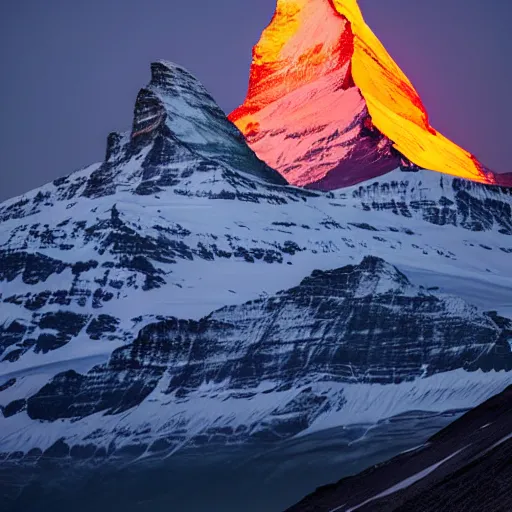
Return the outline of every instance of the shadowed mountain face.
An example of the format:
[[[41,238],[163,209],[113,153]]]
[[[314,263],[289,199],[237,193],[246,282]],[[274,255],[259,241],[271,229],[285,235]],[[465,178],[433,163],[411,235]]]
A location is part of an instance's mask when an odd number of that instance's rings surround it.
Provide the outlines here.
[[[291,184],[324,190],[336,189],[376,177],[401,166],[407,168],[421,167],[484,183],[507,185],[512,183],[506,175],[495,174],[487,169],[472,155],[432,128],[424,106],[413,86],[366,24],[355,0],[278,0],[274,17],[254,49],[247,98],[229,117],[239,127],[258,156],[280,172]]]
[[[286,512],[326,512],[373,511],[392,512],[449,510],[456,512],[484,510],[505,512],[512,509],[512,387],[506,390],[475,408],[429,439],[424,445],[408,451],[387,462],[371,468],[355,476],[343,479],[337,483],[322,487]]]
[[[136,102],[131,139],[132,145],[136,148],[143,146],[155,135],[164,136],[166,147],[156,146],[162,155],[152,155],[157,164],[163,163],[158,159],[165,155],[172,163],[177,163],[181,160],[201,157],[204,163],[210,162],[238,169],[272,183],[283,185],[287,183],[278,173],[256,158],[245,142],[242,135],[235,126],[226,119],[225,115],[200,82],[181,66],[165,61],[160,61],[152,64],[151,69],[152,78],[148,86],[140,91]]]

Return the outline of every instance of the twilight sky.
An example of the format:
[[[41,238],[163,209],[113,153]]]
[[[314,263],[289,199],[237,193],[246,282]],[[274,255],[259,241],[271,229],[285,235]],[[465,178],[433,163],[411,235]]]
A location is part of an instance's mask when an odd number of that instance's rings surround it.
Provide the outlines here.
[[[103,159],[107,133],[130,130],[134,103],[138,90],[149,81],[149,62],[162,58],[176,62],[191,70],[207,87],[225,111],[229,112],[243,101],[246,92],[252,47],[274,12],[275,0],[82,0],[18,0],[0,3],[0,68],[4,77],[0,83],[0,201],[29,190],[83,166]],[[510,21],[512,14],[512,2],[481,0],[359,0],[366,20],[416,87],[426,106],[434,127],[476,155],[482,162],[495,171],[512,171],[509,154],[512,107],[510,88],[512,81]]]

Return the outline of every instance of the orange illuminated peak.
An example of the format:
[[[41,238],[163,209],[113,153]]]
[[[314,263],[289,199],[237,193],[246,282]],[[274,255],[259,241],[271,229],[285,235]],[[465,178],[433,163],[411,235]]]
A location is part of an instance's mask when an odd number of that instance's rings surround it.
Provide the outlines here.
[[[495,183],[494,174],[488,171],[469,153],[430,127],[427,113],[416,90],[365,22],[356,0],[278,0],[275,14],[254,49],[247,97],[243,104],[228,116],[244,134],[258,156],[280,172],[293,184],[324,189],[338,188],[371,178],[399,167],[421,167],[485,183]]]

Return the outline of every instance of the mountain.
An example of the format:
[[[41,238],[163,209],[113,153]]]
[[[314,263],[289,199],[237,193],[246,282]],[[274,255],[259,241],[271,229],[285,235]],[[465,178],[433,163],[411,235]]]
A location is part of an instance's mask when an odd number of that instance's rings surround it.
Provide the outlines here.
[[[365,22],[356,0],[278,0],[275,14],[254,49],[247,96],[243,104],[228,116],[241,129],[255,153],[295,185],[322,190],[330,190],[355,184],[379,176],[400,166],[413,169],[420,167],[484,183],[512,186],[512,176],[493,173],[469,153],[432,128],[425,108],[416,90]]]
[[[507,511],[512,508],[512,434],[512,385],[505,390],[475,408],[432,437],[424,444],[401,454],[387,462],[370,468],[359,474],[318,489],[295,506],[289,508],[287,512],[370,511],[419,511],[448,510],[456,512],[478,510]]]
[[[370,182],[328,193],[295,188],[253,154],[240,133],[225,117],[202,85],[183,68],[167,62],[153,63],[151,81],[137,96],[132,131],[109,135],[105,160],[0,205],[0,406],[0,453],[9,458],[135,456],[168,453],[205,444],[270,442],[353,422],[374,422],[412,410],[439,411],[471,407],[506,387],[511,381],[511,317],[512,189],[484,185],[428,171],[408,172],[396,170]]]

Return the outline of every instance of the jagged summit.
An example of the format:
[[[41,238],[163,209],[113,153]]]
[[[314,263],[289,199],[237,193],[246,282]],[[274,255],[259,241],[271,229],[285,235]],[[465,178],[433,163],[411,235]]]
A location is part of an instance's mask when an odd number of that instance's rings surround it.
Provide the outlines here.
[[[216,181],[221,189],[224,182],[227,188],[232,188],[234,175],[243,180],[245,175],[251,175],[271,185],[287,185],[286,179],[258,158],[249,147],[240,131],[231,123],[201,83],[183,67],[166,61],[159,61],[151,64],[151,81],[137,94],[131,131],[124,133],[113,132],[108,137],[105,161],[92,171],[83,190],[83,196],[94,197],[114,194],[121,187],[125,190],[129,187],[135,194],[146,195],[157,192],[163,188],[180,184],[185,188],[192,188],[197,193],[202,186],[196,182],[193,186],[189,179],[197,172]]]
[[[275,171],[259,160],[248,146],[241,132],[228,120],[223,112],[199,80],[182,67],[173,63],[162,60],[151,64],[151,82],[139,92],[136,103],[131,138],[132,143],[137,145],[144,144],[147,140],[163,134],[174,139],[195,155],[226,165],[230,168],[239,169],[276,184],[287,184],[285,180]]]
[[[446,138],[431,127],[426,110],[416,90],[365,22],[356,0],[278,0],[274,17],[254,49],[248,92],[245,102],[228,116],[245,134],[250,145],[261,158],[278,170],[293,184],[327,190],[342,187],[372,178],[399,167],[412,168],[421,167],[484,183],[506,185],[509,180],[486,169],[475,157]]]

